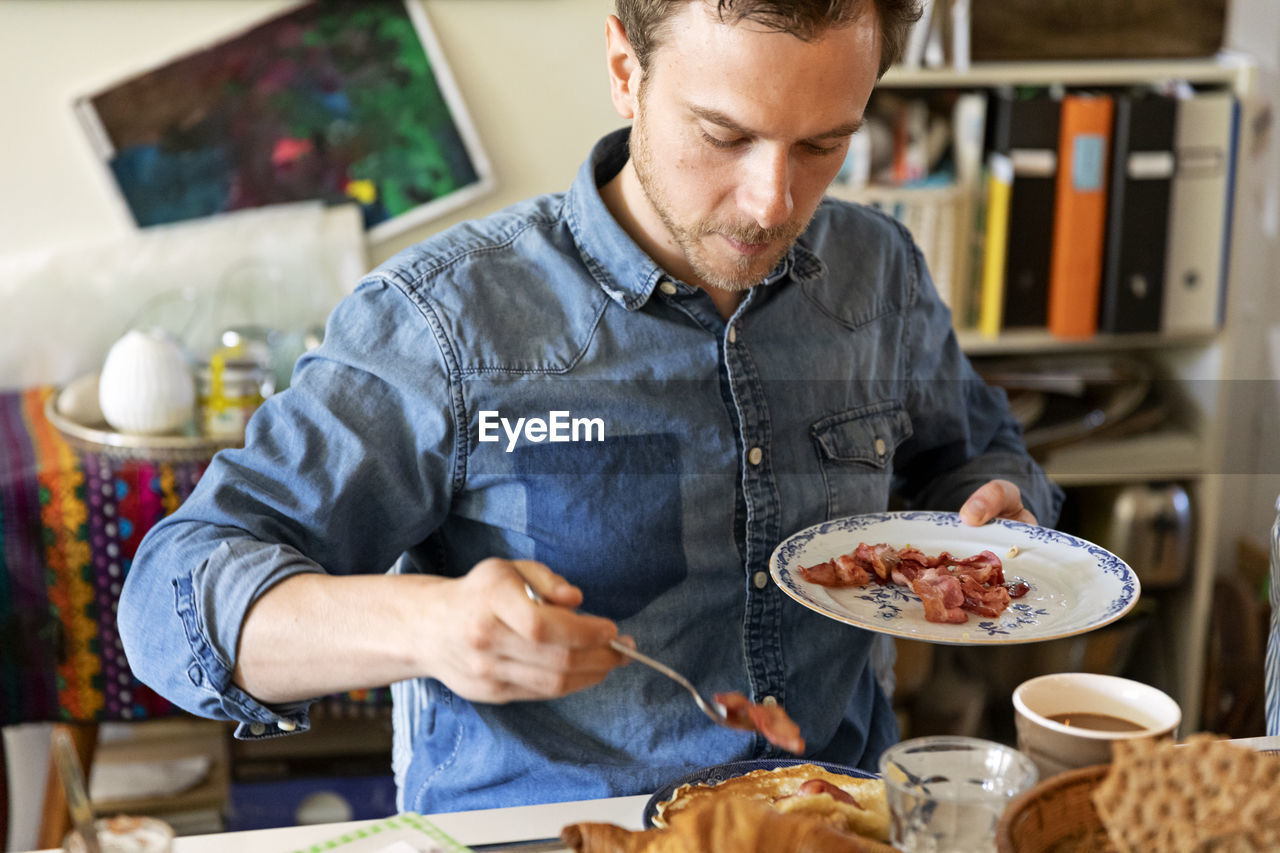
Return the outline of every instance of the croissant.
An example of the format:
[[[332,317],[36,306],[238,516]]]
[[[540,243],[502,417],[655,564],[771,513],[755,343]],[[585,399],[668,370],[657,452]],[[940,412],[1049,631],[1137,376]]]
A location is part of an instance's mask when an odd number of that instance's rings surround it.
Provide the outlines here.
[[[891,850],[883,844],[851,835],[837,829],[824,819],[804,814],[779,812],[762,801],[725,797],[701,803],[673,817],[668,828],[633,832],[607,823],[579,823],[564,827],[560,838],[574,853],[754,853],[868,853]]]

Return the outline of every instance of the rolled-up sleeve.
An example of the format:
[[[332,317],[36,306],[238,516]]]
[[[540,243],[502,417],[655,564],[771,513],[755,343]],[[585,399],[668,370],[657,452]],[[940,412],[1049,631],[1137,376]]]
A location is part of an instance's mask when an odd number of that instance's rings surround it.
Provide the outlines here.
[[[133,674],[170,701],[199,716],[239,722],[238,737],[268,737],[307,729],[309,701],[266,706],[232,683],[238,642],[246,614],[263,594],[284,579],[302,573],[383,573],[405,551],[425,539],[445,516],[456,471],[456,438],[450,380],[423,302],[408,298],[397,283],[371,278],[338,306],[329,320],[324,345],[298,362],[290,389],[269,399],[251,419],[244,448],[219,452],[184,505],[149,531],[129,568],[119,602],[117,626]],[[371,341],[377,341],[377,364],[369,354]]]
[[[1031,511],[1041,525],[1052,526],[1057,522],[1064,494],[1027,452],[1020,427],[1011,414],[1004,390],[984,383],[961,350],[953,330],[951,314],[936,293],[920,251],[913,247],[912,304],[905,329],[909,408],[915,434],[902,446],[896,472],[898,490],[914,507],[957,510],[974,490],[992,479],[1006,479],[1020,487],[1024,507]]]

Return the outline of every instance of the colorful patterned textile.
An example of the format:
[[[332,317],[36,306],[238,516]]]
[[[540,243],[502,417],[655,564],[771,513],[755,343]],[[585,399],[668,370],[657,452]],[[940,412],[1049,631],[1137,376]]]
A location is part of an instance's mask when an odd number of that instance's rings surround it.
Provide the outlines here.
[[[143,534],[190,495],[208,460],[175,463],[116,458],[73,448],[44,416],[45,404],[54,389],[44,387],[0,394],[0,726],[29,721],[99,721],[134,720],[177,712],[176,708],[132,677],[116,632],[116,600]],[[365,705],[389,702],[389,691],[384,689],[332,696],[329,703]]]

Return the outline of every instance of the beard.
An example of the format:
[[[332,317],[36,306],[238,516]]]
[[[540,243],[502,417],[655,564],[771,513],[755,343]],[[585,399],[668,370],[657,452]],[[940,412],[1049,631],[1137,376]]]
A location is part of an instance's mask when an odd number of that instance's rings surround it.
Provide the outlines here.
[[[676,219],[670,196],[659,178],[659,169],[647,136],[642,93],[630,136],[630,154],[641,189],[697,277],[708,286],[731,292],[744,292],[759,283],[774,270],[808,224],[807,220],[790,220],[772,228],[763,228],[754,223],[741,224],[718,222],[708,217],[685,225]],[[776,243],[777,248],[770,252],[751,256],[732,252],[714,254],[708,243],[722,243],[716,236],[725,237],[743,244]]]

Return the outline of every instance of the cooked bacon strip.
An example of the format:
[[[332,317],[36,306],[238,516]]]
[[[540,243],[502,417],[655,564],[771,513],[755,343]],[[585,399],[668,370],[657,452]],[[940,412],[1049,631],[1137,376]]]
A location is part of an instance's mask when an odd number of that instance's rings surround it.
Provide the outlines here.
[[[965,602],[965,596],[958,579],[936,568],[928,568],[911,583],[910,588],[919,595],[924,606],[926,621],[949,623],[961,623],[968,620],[962,608]]]
[[[1001,572],[993,567],[981,566],[976,567],[952,564],[945,567],[952,575],[966,577],[981,585],[1002,585]]]
[[[866,568],[852,555],[841,555],[826,562],[800,570],[802,577],[809,581],[824,586],[837,587],[863,586],[870,582],[871,577]]]
[[[936,567],[939,563],[949,559],[949,555],[946,551],[936,556],[930,556],[919,550],[911,546],[907,546],[899,550],[899,558],[903,561],[911,562],[917,564],[921,569]]]
[[[929,555],[909,545],[899,549],[883,543],[873,545],[863,542],[850,554],[840,555],[827,562],[799,569],[802,578],[816,584],[835,587],[852,587],[868,585],[873,580],[883,585],[896,584],[910,588],[921,598],[927,622],[962,623],[968,620],[965,611],[996,619],[1009,605],[1012,599],[1025,595],[1030,589],[1023,581],[1005,582],[1002,560],[992,551],[986,550],[968,557],[958,558],[945,551],[935,555]]]
[[[997,555],[989,550],[984,550],[978,554],[964,559],[949,558],[948,565],[964,568],[967,572],[977,577],[981,575],[981,583],[1004,584],[1002,561]]]
[[[918,568],[913,564],[908,565],[903,565],[893,571],[891,581],[896,584],[910,587],[917,577],[923,570]]]
[[[796,793],[789,796],[812,796],[825,794],[840,802],[850,804],[861,809],[866,809],[851,794],[834,784],[824,779],[815,778],[807,780],[800,785]],[[788,799],[784,797],[779,799]]]
[[[774,745],[798,755],[804,753],[805,743],[798,726],[780,705],[765,705],[752,702],[740,692],[714,693],[714,700],[725,708],[728,724],[735,728],[758,732]]]
[[[1010,596],[1008,590],[1002,585],[987,587],[967,575],[957,575],[956,578],[961,588],[964,600],[963,608],[982,616],[997,618],[1010,603]]]
[[[878,544],[874,546],[869,546],[864,543],[854,552],[855,558],[862,560],[864,564],[869,566],[875,578],[885,583],[897,568],[900,561],[900,555],[897,550],[886,544]]]

